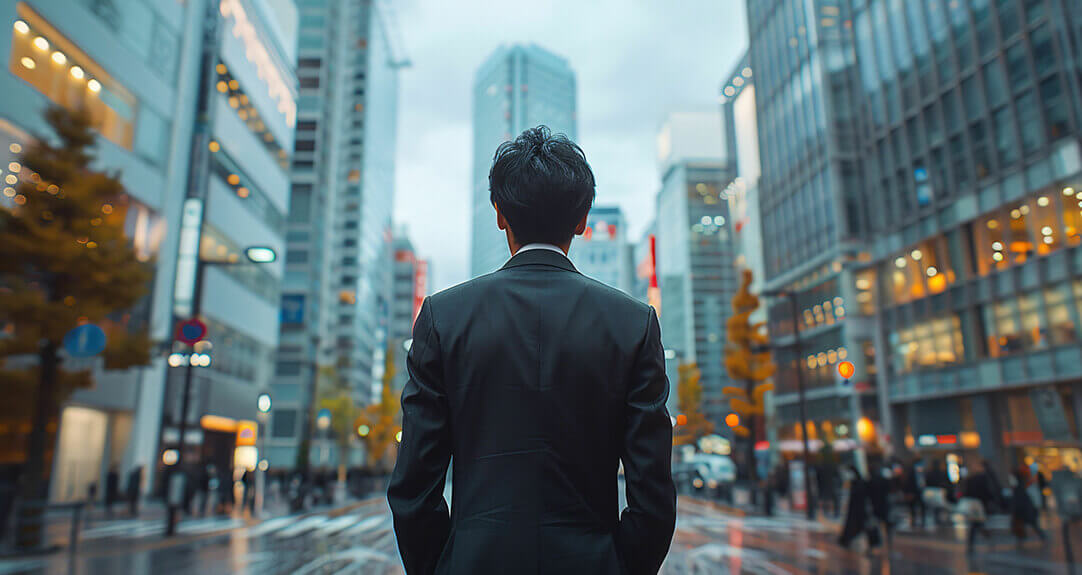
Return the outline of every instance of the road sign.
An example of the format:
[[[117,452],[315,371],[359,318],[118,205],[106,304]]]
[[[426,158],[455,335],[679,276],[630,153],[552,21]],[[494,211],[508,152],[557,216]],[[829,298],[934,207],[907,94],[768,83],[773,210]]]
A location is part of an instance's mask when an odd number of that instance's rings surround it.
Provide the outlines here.
[[[102,328],[94,324],[84,324],[74,328],[66,334],[63,340],[63,348],[71,357],[82,358],[92,357],[102,352],[106,345],[106,336]]]
[[[192,345],[202,340],[206,336],[207,328],[203,322],[196,318],[193,318],[182,322],[178,326],[176,333],[176,340],[189,345]]]

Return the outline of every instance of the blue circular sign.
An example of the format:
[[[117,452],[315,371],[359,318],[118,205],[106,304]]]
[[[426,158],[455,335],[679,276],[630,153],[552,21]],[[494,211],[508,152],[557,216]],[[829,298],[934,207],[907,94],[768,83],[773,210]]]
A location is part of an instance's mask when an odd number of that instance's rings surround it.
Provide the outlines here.
[[[65,335],[62,343],[65,350],[70,356],[78,358],[85,358],[94,356],[102,352],[106,345],[106,336],[102,328],[94,324],[84,324],[74,328]]]
[[[176,339],[181,342],[189,345],[193,345],[203,339],[207,332],[206,325],[198,319],[194,318],[179,323],[176,334]]]

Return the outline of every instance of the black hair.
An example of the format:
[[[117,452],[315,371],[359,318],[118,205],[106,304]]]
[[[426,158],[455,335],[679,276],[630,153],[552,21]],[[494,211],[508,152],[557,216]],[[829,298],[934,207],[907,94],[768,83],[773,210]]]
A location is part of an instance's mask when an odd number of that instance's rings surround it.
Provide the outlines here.
[[[496,150],[489,176],[490,201],[500,209],[519,244],[538,242],[560,245],[567,242],[573,237],[576,226],[591,208],[595,195],[595,182],[593,173],[582,149],[563,134],[552,134],[549,128],[543,125],[525,130],[515,140],[502,143]]]

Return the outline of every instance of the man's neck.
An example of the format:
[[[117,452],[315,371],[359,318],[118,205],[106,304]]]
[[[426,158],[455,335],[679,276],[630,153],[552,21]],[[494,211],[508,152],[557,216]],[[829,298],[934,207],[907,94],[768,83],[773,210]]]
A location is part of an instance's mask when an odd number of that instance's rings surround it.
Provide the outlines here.
[[[560,246],[553,244],[538,242],[534,242],[519,247],[512,255],[516,255],[521,252],[530,250],[539,249],[554,251],[562,254],[566,256],[569,250],[570,244],[566,246]]]

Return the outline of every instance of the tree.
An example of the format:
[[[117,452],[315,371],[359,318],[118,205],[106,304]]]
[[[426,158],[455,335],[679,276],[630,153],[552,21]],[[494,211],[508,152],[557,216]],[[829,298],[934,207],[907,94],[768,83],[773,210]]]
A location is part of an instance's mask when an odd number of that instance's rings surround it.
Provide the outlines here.
[[[360,411],[354,400],[347,381],[339,377],[336,367],[331,366],[319,367],[318,381],[319,408],[329,410],[331,418],[330,429],[333,432],[338,454],[338,480],[344,484],[349,451],[352,445],[354,430],[353,424]]]
[[[701,410],[702,392],[701,373],[694,362],[678,365],[678,382],[677,389],[679,414],[677,416],[677,424],[674,430],[673,445],[695,445],[698,439],[713,432],[713,425],[705,416]]]
[[[130,327],[130,317],[125,313],[147,293],[152,269],[139,258],[124,230],[126,195],[117,174],[93,170],[95,136],[88,113],[53,106],[44,116],[56,135],[55,144],[47,138],[39,138],[22,153],[17,171],[19,181],[4,193],[14,204],[10,209],[0,207],[0,315],[7,337],[0,340],[0,377],[5,383],[5,408],[31,420],[21,494],[26,499],[42,499],[47,493],[45,474],[48,423],[58,416],[60,404],[76,389],[92,384],[89,370],[64,369],[60,352],[65,334],[82,323],[97,323],[106,331],[108,344],[104,353],[105,368],[118,369],[148,363],[150,342],[145,332]],[[13,356],[36,356],[36,361],[9,365]]]
[[[753,280],[752,271],[745,269],[742,273],[741,287],[732,299],[733,314],[727,321],[727,341],[725,363],[730,378],[744,383],[744,387],[726,386],[722,392],[729,397],[732,410],[740,415],[742,421],[733,427],[734,434],[748,439],[747,456],[748,477],[754,481],[756,476],[754,449],[755,444],[756,418],[764,414],[764,394],[773,389],[773,384],[767,381],[774,373],[775,369],[769,349],[769,337],[764,332],[765,322],[751,323],[750,317],[760,306],[759,298],[748,290]]]
[[[393,384],[396,373],[394,346],[389,344],[385,357],[385,368],[382,380],[381,400],[366,407],[355,420],[354,428],[366,447],[368,467],[385,471],[389,470],[387,463],[393,443],[400,439],[401,423],[399,401],[395,394]]]

